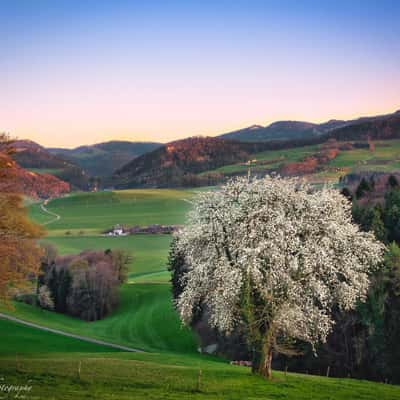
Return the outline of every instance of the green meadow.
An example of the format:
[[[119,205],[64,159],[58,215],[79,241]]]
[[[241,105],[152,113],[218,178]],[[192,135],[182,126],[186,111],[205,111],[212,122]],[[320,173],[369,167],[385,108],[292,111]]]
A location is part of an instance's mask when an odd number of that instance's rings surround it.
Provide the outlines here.
[[[400,140],[392,140],[388,141],[380,141],[374,142],[375,148],[372,153],[369,149],[355,149],[348,151],[343,151],[333,160],[329,164],[330,167],[344,168],[353,171],[373,171],[392,172],[400,169]]]
[[[386,172],[400,171],[400,140],[389,140],[387,141],[378,141],[374,142],[375,148],[373,152],[366,148],[349,150],[340,152],[337,157],[322,167],[322,170],[315,173],[310,176],[311,182],[337,182],[340,177],[351,172],[369,171]],[[284,163],[301,161],[306,157],[315,154],[318,150],[320,146],[316,145],[277,151],[268,151],[252,155],[251,171],[268,173],[279,168]],[[203,173],[218,172],[227,175],[232,175],[248,172],[249,166],[244,163],[236,163],[238,164],[227,165],[214,170]]]
[[[307,146],[284,150],[265,151],[263,152],[257,153],[251,156],[251,170],[256,171],[267,171],[276,169],[285,163],[299,161],[308,156],[313,154],[318,150],[319,146]],[[217,172],[225,174],[230,174],[243,173],[248,171],[249,166],[244,163],[239,163],[235,164],[227,165],[204,173]]]
[[[24,349],[29,349],[29,352],[35,355],[44,353],[61,352],[85,352],[89,353],[106,352],[115,352],[120,351],[111,348],[75,339],[49,332],[44,331],[0,318],[0,330],[1,334],[0,349],[0,354],[4,356],[8,354],[18,357],[18,353],[25,353]]]
[[[122,286],[120,296],[120,304],[113,314],[99,321],[87,322],[61,314],[45,310],[22,303],[14,303],[15,309],[11,311],[2,309],[3,312],[17,316],[21,319],[67,332],[143,350],[154,352],[175,352],[185,354],[196,354],[196,344],[193,334],[187,329],[182,327],[172,304],[169,284],[153,283],[155,284],[127,284]]]
[[[190,209],[190,199],[196,191],[188,190],[153,189],[155,190],[148,190],[107,191],[95,193],[77,193],[53,200],[45,207],[51,212],[60,215],[60,219],[47,227],[50,235],[64,235],[68,231],[72,233],[98,233],[117,224],[126,225],[173,224],[184,224],[186,212]],[[37,204],[30,211],[33,218],[50,220],[55,218],[50,216],[43,216],[43,212]]]
[[[49,353],[37,356],[31,354],[20,358],[17,363],[15,357],[3,357],[0,366],[0,375],[7,384],[29,384],[31,389],[26,398],[75,400],[76,399],[144,399],[149,400],[162,399],[257,400],[261,399],[312,400],[395,400],[399,398],[399,389],[393,386],[349,379],[338,379],[287,373],[275,372],[273,381],[267,381],[251,374],[248,368],[231,366],[225,363],[209,360],[205,356],[202,360],[185,357],[171,357],[155,354],[123,353]]]
[[[113,313],[100,321],[88,322],[21,303],[13,303],[13,308],[2,308],[1,312],[54,329],[143,350],[139,353],[120,351],[0,319],[0,377],[8,384],[29,384],[32,388],[25,398],[76,399],[282,399],[292,400],[313,399],[322,400],[373,399],[392,400],[400,397],[400,387],[350,379],[337,379],[275,371],[271,382],[251,374],[249,368],[234,366],[220,358],[199,354],[196,336],[188,328],[182,327],[172,302],[168,271],[166,265],[171,237],[167,235],[137,235],[121,237],[102,237],[101,231],[116,224],[183,224],[195,190],[131,190],[116,192],[78,193],[51,201],[46,206],[48,210],[60,216],[59,220],[47,223],[55,218],[45,213],[38,203],[28,203],[31,217],[39,223],[45,224],[48,234],[43,240],[55,244],[60,254],[71,254],[87,249],[121,248],[132,251],[134,259],[129,268],[129,282],[120,288],[120,303]]]
[[[133,260],[130,266],[129,278],[132,279],[166,271],[166,264],[171,236],[169,235],[141,235],[133,235],[120,237],[96,236],[48,236],[45,241],[54,244],[62,255],[69,254],[75,254],[87,249],[104,250],[115,248],[122,249],[129,251],[133,254]],[[164,273],[163,279],[169,279]]]

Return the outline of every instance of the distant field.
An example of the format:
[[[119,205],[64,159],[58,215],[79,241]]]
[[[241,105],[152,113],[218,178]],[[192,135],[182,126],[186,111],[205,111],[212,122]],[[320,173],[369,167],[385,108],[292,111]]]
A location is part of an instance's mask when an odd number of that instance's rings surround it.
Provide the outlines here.
[[[393,140],[389,141],[380,141],[374,142],[375,146],[375,150],[372,152],[367,149],[356,149],[342,152],[333,160],[328,164],[330,167],[347,168],[353,171],[363,170],[389,172],[400,169],[400,140]]]
[[[190,198],[198,191],[192,190],[156,190],[134,190],[110,192],[84,193],[78,193],[58,199],[52,200],[46,206],[48,210],[60,215],[61,219],[45,226],[48,231],[48,235],[44,240],[54,244],[61,254],[71,254],[80,252],[87,249],[105,250],[115,248],[125,249],[132,252],[134,259],[130,267],[130,279],[136,281],[165,282],[169,281],[169,274],[165,273],[171,235],[133,235],[122,237],[107,237],[99,235],[102,231],[118,224],[134,225],[163,224],[182,224],[190,207]],[[31,218],[41,224],[45,224],[54,219],[54,216],[44,213],[39,202],[28,205]],[[144,276],[139,279],[144,274],[150,274],[148,278]]]
[[[164,224],[183,224],[185,216],[191,205],[188,201],[195,191],[185,190],[153,189],[155,190],[134,190],[92,193],[78,193],[50,201],[47,206],[48,210],[60,215],[61,219],[48,226],[49,234],[62,235],[62,230],[100,232],[117,224],[133,225]],[[30,208],[31,218],[49,220],[36,204]]]
[[[255,171],[262,170],[271,170],[277,168],[284,163],[290,162],[299,161],[305,157],[315,153],[318,149],[318,146],[304,146],[306,147],[295,148],[286,150],[268,151],[257,153],[251,156],[252,161],[251,166],[251,170]],[[227,165],[214,170],[205,172],[204,174],[211,172],[220,172],[225,174],[229,174],[246,172],[249,167],[243,163],[239,163],[237,164]]]
[[[374,141],[375,149],[372,153],[369,149],[355,149],[348,151],[341,151],[338,156],[327,164],[322,166],[322,170],[307,177],[313,182],[337,182],[340,177],[350,172],[365,171],[391,172],[400,170],[400,140],[392,140],[388,141]],[[269,151],[252,155],[251,171],[268,173],[270,171],[278,169],[284,163],[300,161],[306,157],[316,153],[320,146],[304,146],[306,147],[275,151]],[[221,167],[212,171],[208,171],[203,174],[211,172],[218,172],[229,175],[232,174],[239,174],[248,171],[249,166],[241,163]]]
[[[44,240],[55,245],[61,254],[75,254],[87,249],[103,250],[117,248],[130,251],[133,255],[134,259],[130,266],[130,271],[129,278],[133,278],[139,275],[150,273],[158,272],[166,270],[166,263],[171,239],[171,235],[129,235],[131,236],[117,237],[91,236],[60,236],[50,236]],[[168,274],[162,278],[164,282],[168,279]]]

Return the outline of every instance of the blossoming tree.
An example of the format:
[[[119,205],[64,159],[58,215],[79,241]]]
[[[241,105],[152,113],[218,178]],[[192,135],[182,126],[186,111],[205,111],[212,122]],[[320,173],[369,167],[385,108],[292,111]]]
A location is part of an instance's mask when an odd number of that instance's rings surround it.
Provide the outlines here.
[[[243,178],[231,181],[218,191],[198,194],[186,226],[178,232],[175,242],[175,251],[184,257],[186,272],[182,278],[183,291],[177,300],[177,308],[184,323],[189,324],[200,308],[206,307],[210,315],[210,324],[222,332],[228,334],[238,327],[244,327],[254,353],[253,370],[270,379],[272,351],[279,351],[279,345],[283,340],[296,339],[314,344],[325,341],[333,325],[332,312],[335,306],[347,311],[355,307],[356,302],[365,298],[369,284],[369,272],[380,264],[384,246],[376,240],[372,234],[362,232],[352,223],[350,206],[347,199],[335,190],[326,188],[317,191],[297,180],[267,177],[263,179],[248,180]]]

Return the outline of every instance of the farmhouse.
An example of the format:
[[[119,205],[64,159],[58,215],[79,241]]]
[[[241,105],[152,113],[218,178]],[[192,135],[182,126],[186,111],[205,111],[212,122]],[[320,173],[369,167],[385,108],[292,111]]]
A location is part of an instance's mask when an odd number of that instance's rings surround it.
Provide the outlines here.
[[[107,232],[107,235],[110,236],[126,236],[128,233],[124,231],[123,227],[119,226],[121,225],[116,225],[113,229]]]

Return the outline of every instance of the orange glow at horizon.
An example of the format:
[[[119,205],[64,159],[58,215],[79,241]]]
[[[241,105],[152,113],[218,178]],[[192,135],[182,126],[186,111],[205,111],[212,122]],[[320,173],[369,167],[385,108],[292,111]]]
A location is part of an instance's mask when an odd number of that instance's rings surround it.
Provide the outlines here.
[[[290,113],[280,112],[269,113],[241,112],[240,107],[232,108],[217,118],[213,115],[209,118],[196,115],[182,120],[172,121],[166,120],[164,115],[147,120],[142,119],[133,121],[126,126],[114,123],[111,116],[104,118],[99,111],[99,117],[75,119],[73,124],[68,118],[59,116],[53,119],[37,121],[33,120],[29,126],[17,121],[9,123],[3,130],[15,138],[32,140],[46,147],[59,147],[70,148],[114,140],[138,141],[143,142],[159,142],[164,143],[192,136],[214,136],[240,129],[256,124],[265,126],[279,120],[296,120],[317,123],[325,122],[331,119],[337,119],[350,120],[365,116],[389,114],[400,109],[400,99],[396,102],[387,102],[381,106],[360,108],[359,111],[346,112],[340,109],[337,113],[324,113],[318,114],[313,110],[302,113],[298,111]],[[271,118],[271,114],[277,117]],[[263,119],[263,114],[267,115]],[[119,120],[118,115],[115,120]]]
[[[79,2],[43,0],[39,2],[4,2],[0,16],[0,39],[3,38],[0,65],[0,129],[20,138],[31,139],[45,146],[68,148],[117,139],[165,142],[196,135],[214,136],[255,124],[266,125],[279,120],[298,120],[314,122],[390,113],[400,109],[400,23],[400,3],[387,0],[355,2],[340,0],[333,2],[299,2],[294,0],[253,2],[251,7],[243,2],[195,2],[140,2],[121,0],[110,2],[85,1]]]

